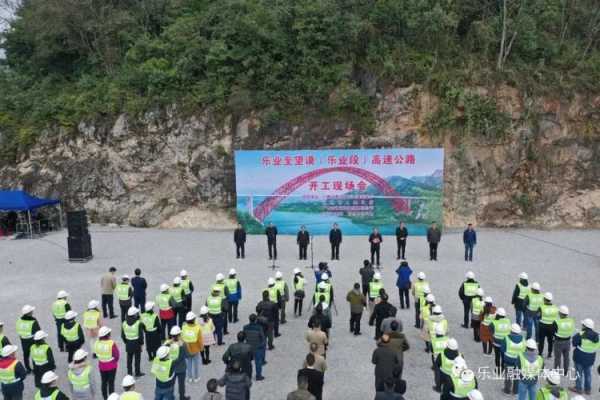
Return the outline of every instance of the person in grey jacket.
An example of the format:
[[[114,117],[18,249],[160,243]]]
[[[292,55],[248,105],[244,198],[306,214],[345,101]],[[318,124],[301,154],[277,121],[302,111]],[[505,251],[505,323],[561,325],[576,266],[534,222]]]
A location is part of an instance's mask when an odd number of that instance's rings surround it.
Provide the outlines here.
[[[393,376],[394,371],[399,367],[401,362],[400,357],[395,350],[390,347],[389,342],[390,340],[388,335],[383,335],[379,343],[377,348],[373,353],[372,358],[372,362],[375,366],[375,383],[376,391],[384,391],[384,384],[385,380]]]
[[[173,326],[170,331],[170,339],[164,343],[173,349],[173,345],[179,347],[177,358],[173,362],[173,371],[178,383],[179,400],[190,400],[190,396],[186,396],[186,389],[185,385],[186,373],[187,368],[185,359],[190,356],[187,353],[187,346],[184,346],[182,340],[180,339],[181,329],[177,326]]]
[[[438,245],[441,240],[441,236],[442,234],[435,221],[433,221],[430,227],[427,231],[427,240],[429,244],[430,254],[430,261],[437,261],[437,253]]]
[[[248,375],[241,371],[240,361],[234,360],[222,378],[218,380],[218,385],[225,388],[225,400],[250,400],[250,388],[252,383]]]

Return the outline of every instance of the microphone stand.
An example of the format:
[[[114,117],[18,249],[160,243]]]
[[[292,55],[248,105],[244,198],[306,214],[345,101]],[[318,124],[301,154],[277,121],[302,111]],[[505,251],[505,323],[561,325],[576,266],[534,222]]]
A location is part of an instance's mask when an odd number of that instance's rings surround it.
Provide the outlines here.
[[[311,260],[311,264],[309,267],[308,265],[304,268],[309,268],[313,270],[314,272],[314,260],[313,245],[314,235],[311,235],[310,238],[310,248]]]

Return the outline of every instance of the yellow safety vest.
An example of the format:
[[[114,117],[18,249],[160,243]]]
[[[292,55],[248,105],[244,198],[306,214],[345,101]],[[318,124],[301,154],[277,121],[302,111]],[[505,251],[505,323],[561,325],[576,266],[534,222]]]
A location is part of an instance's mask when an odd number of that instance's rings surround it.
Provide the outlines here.
[[[180,286],[172,286],[169,290],[169,292],[174,299],[177,303],[181,303],[183,300],[184,293],[184,289]]]
[[[237,278],[229,278],[224,280],[226,286],[227,286],[230,295],[231,294],[236,294],[237,292],[238,282],[239,282]]]
[[[540,308],[541,313],[541,317],[540,322],[544,324],[549,325],[553,324],[554,322],[558,317],[559,310],[557,306],[552,304],[542,304]]]
[[[209,296],[207,299],[207,306],[210,314],[216,315],[221,314],[222,310],[222,299],[221,297]]]
[[[99,361],[104,362],[109,362],[113,360],[112,351],[114,343],[112,340],[99,340],[95,342],[94,351]]]
[[[191,281],[188,279],[182,279],[181,282],[181,286],[183,289],[186,296],[190,294],[191,294]]]
[[[145,312],[141,314],[141,321],[145,328],[146,332],[153,332],[157,330],[157,322],[158,318],[157,315],[152,312]]]
[[[186,343],[194,343],[197,341],[200,334],[200,329],[199,325],[194,323],[195,324],[184,323],[182,329],[182,340]]]
[[[33,337],[34,333],[32,332],[34,323],[35,323],[35,320],[30,320],[18,319],[16,325],[16,331],[20,338],[25,339],[30,339]]]
[[[151,369],[151,373],[155,376],[157,380],[163,383],[167,382],[172,380],[174,375],[169,375],[171,370],[171,366],[173,361],[169,357],[165,360],[161,360],[156,356],[153,362]]]
[[[221,299],[224,299],[226,297],[225,294],[225,285],[226,284],[217,282],[213,284],[210,291],[212,293],[214,290],[218,290],[220,295]]]
[[[380,293],[380,289],[382,289],[383,285],[381,281],[371,281],[369,284],[369,298],[372,299],[379,297]]]
[[[464,282],[463,284],[464,294],[465,296],[470,297],[474,297],[477,293],[477,289],[479,288],[479,284],[476,282]]]
[[[15,359],[8,367],[4,368],[0,368],[0,383],[6,385],[18,382],[21,380],[17,378],[15,374],[16,364],[17,366],[17,360]]]
[[[126,340],[131,340],[129,341],[138,340],[139,338],[139,333],[140,321],[136,320],[133,325],[129,325],[126,320],[123,322],[122,327],[124,335]]]
[[[170,302],[171,295],[167,293],[162,293],[157,296],[156,301],[160,310],[164,311],[169,310],[171,309]]]
[[[297,277],[297,282],[294,282],[294,290],[297,291],[302,291],[304,290],[305,280],[303,277]]]
[[[66,308],[67,302],[63,299],[58,299],[53,303],[52,308],[52,312],[55,319],[64,319],[64,317],[66,313]]]
[[[84,328],[89,329],[94,329],[99,328],[99,323],[100,313],[98,310],[93,309],[89,310],[88,310],[83,313],[83,324]]]
[[[84,368],[84,370],[80,375],[76,375],[71,369],[68,372],[68,378],[70,382],[73,386],[73,390],[77,392],[81,392],[90,389],[90,375],[91,369],[89,365]]]
[[[67,327],[63,324],[61,328],[61,334],[65,340],[66,341],[70,343],[77,341],[79,337],[78,333],[79,331],[79,323],[75,322],[73,326],[70,328],[65,328]]]
[[[568,317],[560,318],[555,321],[558,327],[556,334],[557,337],[561,339],[570,339],[575,332],[575,319]]]
[[[140,400],[142,399],[142,395],[140,393],[131,391],[127,391],[127,392],[122,393],[119,400]]]
[[[37,391],[35,396],[34,399],[35,400],[56,400],[59,394],[61,393],[59,389],[57,387],[52,393],[50,396],[42,398],[40,389]]]
[[[34,343],[30,348],[31,357],[33,362],[36,366],[42,366],[48,363],[48,357],[47,352],[50,346],[45,343],[39,345]]]
[[[130,299],[129,290],[131,286],[128,284],[123,283],[119,283],[116,287],[116,291],[118,299],[118,300],[123,301],[129,300]]]

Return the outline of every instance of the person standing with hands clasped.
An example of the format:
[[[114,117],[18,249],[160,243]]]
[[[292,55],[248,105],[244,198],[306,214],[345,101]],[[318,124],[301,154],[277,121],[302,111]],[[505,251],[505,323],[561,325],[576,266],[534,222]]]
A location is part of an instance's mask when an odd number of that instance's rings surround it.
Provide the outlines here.
[[[297,234],[297,244],[299,248],[299,260],[307,260],[307,249],[308,245],[310,242],[310,235],[305,226],[303,224]]]
[[[473,224],[469,223],[466,230],[463,233],[463,241],[465,248],[465,261],[473,261],[473,250],[477,242],[476,232],[473,228]]]
[[[265,234],[267,237],[268,252],[269,256],[269,260],[277,259],[277,245],[276,240],[278,232],[277,228],[270,222],[265,230]]]
[[[332,228],[329,233],[329,239],[331,247],[331,260],[339,260],[339,251],[340,245],[342,241],[342,232],[339,228],[338,224],[334,223]]]
[[[397,259],[405,259],[405,254],[406,244],[408,233],[408,231],[403,221],[399,223],[401,224],[396,228],[397,250]]]
[[[430,261],[437,261],[437,251],[439,243],[441,240],[441,232],[437,226],[436,221],[432,222],[430,227],[427,231],[427,240],[429,244],[430,256]]]
[[[234,231],[234,242],[236,246],[236,258],[239,259],[239,258],[244,259],[245,257],[245,248],[246,236],[246,232],[242,225],[238,223],[237,227]]]
[[[411,288],[411,280],[412,270],[409,265],[407,261],[403,260],[400,264],[396,271],[397,275],[397,280],[396,285],[399,291],[400,303],[401,309],[410,309],[409,292]]]
[[[383,239],[377,228],[374,228],[372,232],[369,237],[370,246],[371,262],[372,265],[375,264],[375,254],[376,256],[376,265],[380,267],[380,249],[381,243]]]

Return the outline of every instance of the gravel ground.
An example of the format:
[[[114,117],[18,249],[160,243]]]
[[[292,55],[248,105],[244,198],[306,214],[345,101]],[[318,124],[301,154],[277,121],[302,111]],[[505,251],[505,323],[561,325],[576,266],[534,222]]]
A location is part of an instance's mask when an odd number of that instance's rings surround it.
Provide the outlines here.
[[[6,324],[6,334],[15,342],[14,322],[25,302],[37,306],[36,315],[42,326],[50,335],[49,341],[56,350],[55,331],[49,308],[57,291],[62,288],[71,293],[70,301],[75,310],[81,313],[91,298],[100,299],[99,279],[109,266],[116,266],[119,274],[132,274],[135,267],[141,267],[149,283],[149,297],[156,295],[160,284],[171,280],[183,268],[188,269],[195,286],[194,311],[198,311],[217,272],[225,273],[232,267],[237,268],[243,287],[244,298],[240,306],[241,319],[244,323],[258,301],[267,279],[273,273],[268,267],[264,237],[249,237],[246,261],[235,260],[231,232],[172,231],[125,228],[120,229],[94,228],[92,233],[95,258],[86,265],[66,262],[65,232],[52,234],[40,240],[0,240],[0,264],[3,272],[0,317]],[[474,271],[486,292],[513,315],[509,300],[519,272],[525,271],[546,290],[553,292],[556,304],[567,304],[578,321],[588,316],[600,323],[600,307],[589,307],[599,283],[600,231],[579,231],[481,230],[474,263],[463,262],[460,232],[446,232],[439,250],[439,262],[428,262],[428,250],[423,237],[409,238],[407,257],[414,271],[425,271],[450,323],[451,336],[456,337],[470,367],[475,370],[492,366],[493,359],[482,355],[480,346],[472,341],[471,332],[460,328],[463,308],[456,294],[468,268]],[[359,278],[357,270],[369,252],[366,237],[345,237],[341,252],[342,260],[332,264],[339,314],[334,320],[324,395],[324,399],[372,399],[374,395],[373,367],[370,362],[374,344],[372,337],[373,329],[366,325],[367,315],[363,316],[363,335],[357,338],[348,333],[349,310],[344,300],[346,293]],[[267,354],[268,364],[264,369],[265,381],[253,383],[252,398],[263,400],[284,399],[286,394],[295,388],[296,372],[308,349],[304,341],[307,318],[291,319],[282,328],[283,336],[276,340],[276,349]],[[408,383],[407,399],[436,399],[440,397],[431,390],[432,380],[429,355],[423,353],[423,346],[413,325],[414,311],[399,310],[412,348],[405,356],[404,377]],[[289,283],[293,267],[304,267],[307,263],[296,260],[297,250],[294,236],[281,236],[279,243],[281,270]],[[385,237],[383,245],[383,271],[385,286],[392,295],[393,304],[399,305],[395,287],[394,237]],[[193,400],[204,394],[206,379],[222,376],[223,366],[220,359],[225,347],[211,349],[212,364],[201,369],[202,380],[187,389]],[[480,387],[487,399],[508,398],[500,392],[500,382],[482,380]],[[318,237],[315,242],[315,262],[328,256],[329,248],[326,237]],[[148,375],[140,380],[138,387],[147,399],[153,398],[154,379]],[[66,388],[66,354],[54,354],[58,362],[61,387]],[[231,327],[227,343],[233,342],[241,324]],[[118,385],[125,372],[125,361],[123,357],[116,380]],[[33,399],[33,381],[28,378],[26,398]],[[150,367],[144,356],[142,369],[148,374]],[[114,330],[118,329],[117,319],[107,323]],[[309,280],[308,290],[313,291],[312,275]],[[292,304],[288,304],[288,315],[292,313]],[[593,388],[598,388],[596,375]]]

